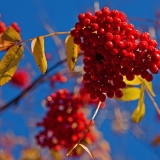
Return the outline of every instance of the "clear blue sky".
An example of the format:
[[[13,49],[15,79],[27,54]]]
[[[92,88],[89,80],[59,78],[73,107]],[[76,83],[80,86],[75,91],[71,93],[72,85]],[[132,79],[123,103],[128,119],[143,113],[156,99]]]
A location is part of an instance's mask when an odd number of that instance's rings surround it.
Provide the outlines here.
[[[73,28],[75,23],[77,19],[78,14],[88,11],[94,11],[94,0],[61,0],[57,1],[55,0],[37,1],[29,0],[25,1],[19,0],[14,1],[8,0],[0,0],[0,12],[2,15],[2,19],[8,26],[11,22],[16,21],[22,29],[22,38],[27,39],[33,37],[46,34],[47,32],[44,28],[45,23],[49,24],[55,31],[68,31]],[[147,109],[145,118],[140,124],[148,136],[148,141],[141,138],[140,140],[136,138],[133,135],[130,130],[123,134],[118,136],[114,134],[111,128],[111,122],[107,119],[100,128],[103,132],[104,136],[109,142],[111,146],[111,154],[115,160],[123,160],[115,157],[121,154],[126,156],[124,160],[156,160],[160,159],[160,149],[155,149],[150,145],[152,137],[159,133],[160,135],[160,123],[156,123],[156,112],[151,102],[146,95],[146,107]],[[111,9],[117,9],[125,12],[128,17],[141,18],[155,19],[155,13],[159,8],[160,4],[160,0],[105,0],[100,0],[100,8],[107,6]],[[7,120],[6,124],[5,126],[0,127],[0,133],[10,130],[14,129],[15,134],[20,135],[24,134],[28,138],[32,137],[31,136],[26,128],[22,126],[25,124],[24,116],[17,116],[16,114],[12,114],[12,109],[5,111],[1,116],[0,120],[4,121]],[[11,99],[15,97],[20,91],[18,91],[14,88],[10,88],[9,84],[2,88],[2,97],[6,102]],[[40,100],[44,98],[47,94],[48,91],[42,92],[43,88],[42,88],[34,94],[33,92],[32,95],[36,96],[36,102],[34,102],[34,105],[40,106]],[[159,95],[160,91],[158,88],[159,86],[159,81],[160,75],[156,75],[153,83],[155,92],[157,96],[155,99],[159,105],[160,103]],[[46,47],[46,52],[50,52],[52,53],[56,52],[56,47],[52,40],[47,39],[45,47]],[[40,73],[35,66],[34,61],[31,55],[25,51],[26,56],[32,65],[32,66],[37,72],[37,77]],[[136,103],[128,105],[122,107],[123,110],[128,110],[133,111]],[[152,23],[143,22],[139,22],[131,22],[137,26],[144,25],[152,26]],[[37,108],[36,106],[35,111],[39,111],[40,114],[43,114],[43,108],[41,107]],[[7,122],[11,121],[13,122],[13,126],[9,129],[8,126],[11,126]],[[21,61],[20,66],[26,66],[25,61]],[[52,58],[56,61],[58,57],[56,56]],[[18,148],[15,152],[16,157],[18,153]],[[62,40],[64,40],[65,36],[61,36]],[[53,64],[50,64],[54,62],[49,62],[49,66]],[[150,128],[151,126],[151,130],[146,128]],[[23,102],[21,105],[23,106]]]

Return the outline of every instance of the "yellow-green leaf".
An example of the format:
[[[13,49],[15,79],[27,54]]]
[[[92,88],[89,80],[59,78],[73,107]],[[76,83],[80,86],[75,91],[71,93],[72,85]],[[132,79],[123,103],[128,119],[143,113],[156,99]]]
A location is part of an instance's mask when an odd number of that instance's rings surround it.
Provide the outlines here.
[[[3,40],[10,41],[20,41],[21,39],[21,37],[19,33],[11,26],[9,27],[8,27],[6,31],[3,33],[2,38]]]
[[[51,149],[51,154],[54,159],[58,160],[62,160],[62,155],[60,154],[61,153],[53,149]]]
[[[68,35],[65,41],[66,46],[66,50],[67,62],[70,70],[73,71],[74,70],[78,55],[78,45],[74,44],[73,41],[73,37],[70,35]]]
[[[90,156],[92,159],[93,160],[94,160],[94,158],[92,154],[88,148],[82,144],[79,144]]]
[[[135,87],[128,87],[124,89],[123,90],[123,94],[122,98],[118,99],[120,100],[125,101],[132,101],[136,100],[140,98],[140,89]]]
[[[11,47],[7,52],[2,59],[0,63],[0,86],[4,85],[6,83],[11,79],[15,72],[18,66],[18,64],[22,56],[23,52],[24,51],[23,46],[19,46],[15,45],[16,46]]]
[[[41,36],[37,38],[32,41],[31,46],[32,52],[37,65],[38,65],[40,71],[44,74],[46,72],[47,68],[47,61],[45,56],[44,47],[44,38]]]
[[[144,81],[145,85],[149,91],[152,95],[153,96],[155,97],[156,96],[153,90],[152,83],[153,82],[149,82],[145,80]]]
[[[126,78],[126,76],[123,76],[123,81],[128,85],[139,85],[143,82],[141,80],[138,76],[134,76],[136,77],[131,81],[128,81]]]
[[[145,115],[145,111],[144,96],[144,80],[141,86],[141,92],[140,97],[138,103],[138,105],[132,114],[132,117],[131,118],[134,123],[139,123],[144,116]]]

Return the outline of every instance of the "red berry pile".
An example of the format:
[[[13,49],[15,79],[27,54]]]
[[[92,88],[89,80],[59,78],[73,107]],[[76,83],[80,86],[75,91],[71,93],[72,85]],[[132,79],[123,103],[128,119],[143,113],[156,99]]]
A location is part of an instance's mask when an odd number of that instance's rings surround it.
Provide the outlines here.
[[[84,61],[83,59],[85,73],[83,79],[85,82],[84,86],[89,94],[91,99],[97,99],[102,102],[105,101],[106,96],[110,98],[114,97],[121,98],[123,95],[122,89],[126,87],[126,84],[123,80],[123,76],[126,76],[127,80],[132,81],[135,76],[140,76],[148,81],[154,80],[152,74],[157,74],[160,67],[160,51],[156,47],[158,43],[154,40],[150,39],[149,33],[145,32],[141,34],[138,30],[135,29],[133,24],[128,23],[125,14],[116,10],[111,11],[108,7],[104,7],[101,11],[97,11],[93,16],[89,11],[84,14],[79,14],[78,18],[79,20],[75,25],[75,29],[71,30],[71,34],[74,38],[74,43],[80,46],[80,48],[84,53]]]
[[[38,144],[43,147],[49,147],[47,148],[58,150],[62,148],[68,150],[75,145],[77,141],[81,138],[83,132],[86,128],[89,123],[89,122],[86,118],[83,111],[81,110],[80,110],[82,106],[82,101],[81,97],[80,97],[68,92],[66,89],[61,89],[55,93],[53,93],[49,96],[46,98],[46,102],[48,110],[48,111],[45,117],[42,122],[37,124],[39,126],[43,126],[44,130],[39,133],[36,137]],[[84,138],[82,143],[86,143],[86,139],[88,139],[92,142],[94,141],[94,137],[90,131],[89,131]]]
[[[16,86],[19,87],[23,88],[24,87],[25,87],[29,84],[30,80],[30,76],[27,70],[23,69],[20,69],[16,71],[11,80],[11,83]]]

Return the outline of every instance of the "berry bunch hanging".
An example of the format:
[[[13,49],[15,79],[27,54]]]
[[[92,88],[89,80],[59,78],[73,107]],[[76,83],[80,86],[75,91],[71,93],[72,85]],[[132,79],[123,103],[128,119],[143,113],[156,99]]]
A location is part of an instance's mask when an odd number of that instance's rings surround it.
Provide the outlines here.
[[[82,101],[81,97],[75,96],[74,94],[70,93],[65,89],[61,89],[55,93],[53,93],[49,96],[46,98],[46,102],[48,110],[48,111],[45,117],[41,123],[38,123],[38,126],[43,126],[44,130],[37,135],[36,138],[39,145],[43,147],[47,147],[51,149],[58,150],[62,148],[68,150],[76,144],[76,143],[82,136],[83,131],[84,131],[89,123],[89,122],[86,118],[83,111],[81,110],[80,110],[82,106]],[[85,138],[83,139],[83,143],[87,143],[87,139],[91,142],[93,142],[95,138],[94,137],[90,131],[85,135]]]
[[[89,11],[84,14],[79,14],[78,18],[79,20],[75,25],[75,29],[71,30],[71,34],[74,38],[73,40],[75,44],[79,45],[81,50],[84,51],[84,61],[83,59],[85,73],[83,77],[85,82],[84,86],[89,94],[91,99],[97,99],[102,102],[105,101],[106,96],[110,98],[116,97],[120,99],[123,95],[122,89],[126,87],[126,84],[123,80],[123,76],[126,76],[127,80],[132,81],[135,76],[140,76],[149,82],[153,80],[153,74],[157,74],[160,67],[160,51],[156,47],[158,43],[154,40],[150,39],[149,33],[145,32],[141,34],[138,30],[135,29],[133,24],[128,23],[125,14],[116,10],[111,11],[108,7],[104,7],[101,11],[97,11],[93,16]]]

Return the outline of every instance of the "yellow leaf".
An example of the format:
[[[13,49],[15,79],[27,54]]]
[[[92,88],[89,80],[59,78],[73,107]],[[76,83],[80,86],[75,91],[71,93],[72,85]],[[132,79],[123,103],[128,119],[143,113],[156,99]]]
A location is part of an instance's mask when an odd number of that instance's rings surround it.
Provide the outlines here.
[[[132,87],[128,87],[124,89],[123,90],[123,94],[122,98],[121,98],[117,100],[128,101],[132,101],[136,100],[140,98],[140,89],[138,88]]]
[[[75,149],[77,155],[81,155],[83,151],[83,148],[82,147],[78,145]]]
[[[51,154],[54,159],[58,160],[62,160],[62,155],[60,154],[61,153],[53,149],[51,149]]]
[[[9,27],[8,27],[6,31],[3,33],[2,38],[3,40],[10,41],[20,41],[21,39],[21,37],[19,33],[11,26]]]
[[[0,34],[0,51],[4,51],[5,50],[14,44],[14,42],[8,41],[2,39],[2,34]]]
[[[134,76],[136,77],[131,81],[128,81],[126,78],[126,76],[123,76],[123,81],[128,85],[140,85],[142,83],[140,78],[138,76]]]
[[[142,105],[138,105],[132,114],[132,118],[131,116],[132,122],[137,123],[139,123],[144,116],[145,114],[145,104],[143,103]]]
[[[144,116],[145,115],[145,111],[144,96],[144,81],[141,86],[141,92],[140,97],[138,103],[138,105],[132,114],[132,117],[131,118],[134,123],[139,123]]]
[[[15,72],[18,66],[18,64],[22,56],[23,52],[24,51],[23,46],[19,46],[15,45],[16,46],[11,47],[7,52],[2,59],[0,63],[0,86],[4,85],[6,83],[11,79]]]
[[[92,154],[88,148],[82,144],[79,143],[79,144],[90,156],[93,160],[94,160],[94,158]]]
[[[70,35],[68,35],[65,41],[66,47],[66,53],[68,65],[70,70],[73,71],[74,70],[78,55],[78,45],[74,44],[73,41],[73,37]]]
[[[38,149],[34,148],[29,148],[22,151],[22,153],[21,160],[42,160]]]
[[[156,96],[153,90],[152,86],[152,82],[147,82],[149,81],[144,80],[145,85],[148,89],[150,91],[151,95],[155,97]]]
[[[37,65],[38,65],[40,71],[44,74],[46,72],[47,68],[47,62],[44,51],[44,38],[41,36],[37,38],[32,41],[31,46],[32,52]]]

